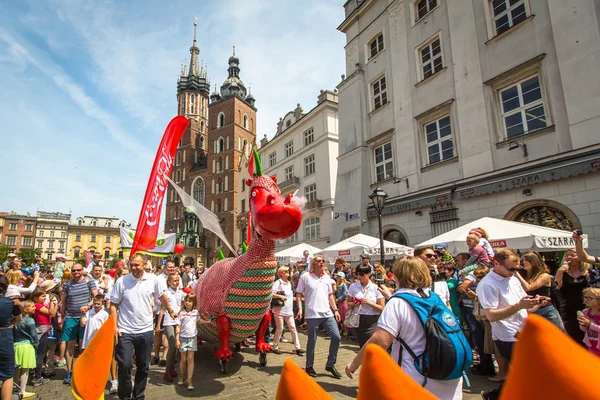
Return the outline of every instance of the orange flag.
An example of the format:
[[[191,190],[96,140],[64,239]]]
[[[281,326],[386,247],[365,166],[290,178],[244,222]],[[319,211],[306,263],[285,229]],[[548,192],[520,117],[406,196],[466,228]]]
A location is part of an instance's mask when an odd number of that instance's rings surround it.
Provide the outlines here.
[[[276,396],[276,400],[333,400],[333,398],[318,385],[307,373],[294,363],[290,357],[284,361],[284,365],[280,379]]]

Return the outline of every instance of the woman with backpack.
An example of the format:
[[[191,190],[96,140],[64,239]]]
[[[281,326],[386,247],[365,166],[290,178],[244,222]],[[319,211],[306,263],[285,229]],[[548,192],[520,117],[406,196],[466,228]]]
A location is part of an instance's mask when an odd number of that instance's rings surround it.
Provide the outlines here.
[[[443,400],[451,400],[462,399],[462,375],[469,367],[472,361],[472,355],[468,344],[453,313],[445,306],[440,298],[430,290],[432,282],[428,267],[420,258],[408,256],[396,261],[392,268],[398,289],[383,310],[374,333],[366,344],[376,344],[385,349],[392,345],[391,355],[408,375],[436,397]],[[441,346],[441,354],[424,354],[427,339],[432,340],[432,331],[426,332],[424,327],[430,310],[434,310],[429,323],[458,328],[445,336],[448,345]],[[350,378],[362,363],[366,345],[346,368],[346,374]],[[428,369],[424,370],[420,361],[424,359],[428,360]],[[453,358],[457,360],[453,365],[448,365],[448,360]],[[446,360],[442,366],[440,359]]]

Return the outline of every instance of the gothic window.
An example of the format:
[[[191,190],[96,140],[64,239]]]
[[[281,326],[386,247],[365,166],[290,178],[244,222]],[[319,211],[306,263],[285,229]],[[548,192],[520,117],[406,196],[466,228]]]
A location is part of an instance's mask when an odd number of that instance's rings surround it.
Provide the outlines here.
[[[222,205],[221,200],[217,200],[217,213],[221,213],[222,211]]]
[[[216,192],[218,194],[223,192],[223,184],[221,179],[220,177],[217,181],[217,185]]]
[[[248,129],[248,117],[245,113],[243,119],[243,125],[245,129]]]
[[[222,172],[223,170],[223,161],[222,157],[219,157],[217,165],[217,172]]]
[[[203,205],[204,205],[205,191],[205,187],[203,179],[199,177],[195,181],[193,185],[192,195],[194,199],[195,200],[199,203]]]
[[[192,94],[190,100],[190,113],[193,114],[195,113],[195,96],[196,95]]]
[[[217,128],[220,128],[224,126],[224,113],[222,112],[218,115]]]
[[[218,143],[218,147],[219,151],[217,152],[223,152],[225,149],[225,142],[223,138],[220,138]]]

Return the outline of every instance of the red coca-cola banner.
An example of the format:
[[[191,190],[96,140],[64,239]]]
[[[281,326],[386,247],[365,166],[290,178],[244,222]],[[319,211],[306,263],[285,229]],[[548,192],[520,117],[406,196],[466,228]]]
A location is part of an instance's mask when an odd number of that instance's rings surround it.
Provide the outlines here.
[[[190,122],[184,116],[177,116],[171,120],[165,131],[161,142],[152,168],[138,222],[135,236],[131,251],[131,255],[135,254],[137,251],[150,250],[156,246],[156,239],[158,234],[163,201],[168,182],[165,178],[170,175],[177,146]]]

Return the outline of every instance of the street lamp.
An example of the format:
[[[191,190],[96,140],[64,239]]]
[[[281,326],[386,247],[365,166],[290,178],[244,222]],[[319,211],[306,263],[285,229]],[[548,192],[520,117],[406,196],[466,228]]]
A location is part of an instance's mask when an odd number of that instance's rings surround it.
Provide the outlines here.
[[[379,233],[380,243],[380,261],[382,266],[385,267],[384,262],[384,247],[382,225],[382,219],[381,221],[382,212],[384,208],[387,196],[388,196],[383,190],[378,187],[376,187],[372,194],[368,196],[371,200],[378,214]]]

